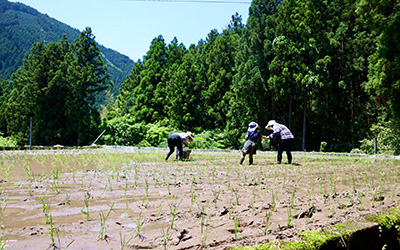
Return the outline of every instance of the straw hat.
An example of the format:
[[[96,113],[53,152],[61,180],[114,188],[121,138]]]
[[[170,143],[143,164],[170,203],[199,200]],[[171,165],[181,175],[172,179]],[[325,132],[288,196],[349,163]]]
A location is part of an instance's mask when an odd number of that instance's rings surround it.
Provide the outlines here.
[[[248,131],[255,131],[259,126],[256,122],[252,122],[250,123],[249,123],[248,127]]]

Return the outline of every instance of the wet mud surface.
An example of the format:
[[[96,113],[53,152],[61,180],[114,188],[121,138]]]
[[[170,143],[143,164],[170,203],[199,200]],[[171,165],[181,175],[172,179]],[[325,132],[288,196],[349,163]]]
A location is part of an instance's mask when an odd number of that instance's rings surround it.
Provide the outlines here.
[[[400,161],[391,159],[379,159],[360,157],[294,154],[294,164],[275,164],[275,153],[259,152],[254,157],[254,165],[248,165],[248,157],[243,165],[238,164],[240,156],[239,152],[210,152],[192,151],[189,161],[163,160],[167,151],[162,149],[145,150],[141,149],[93,149],[81,150],[0,152],[1,195],[0,207],[2,242],[9,249],[224,249],[269,242],[279,244],[278,240],[299,241],[298,232],[318,229],[400,205]]]

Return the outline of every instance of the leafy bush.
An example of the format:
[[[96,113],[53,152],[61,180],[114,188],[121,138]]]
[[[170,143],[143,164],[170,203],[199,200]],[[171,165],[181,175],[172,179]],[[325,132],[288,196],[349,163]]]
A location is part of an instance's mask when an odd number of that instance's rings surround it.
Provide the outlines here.
[[[321,141],[320,148],[320,152],[327,152],[327,142],[323,141]]]
[[[194,135],[194,140],[191,144],[191,147],[201,149],[219,149],[224,148],[223,142],[224,138],[224,134],[223,133],[219,133],[216,131],[206,130],[208,131],[204,131],[199,134]]]
[[[103,138],[103,142],[107,145],[115,145],[134,146],[147,147],[165,145],[166,147],[166,139],[172,130],[167,126],[166,127],[167,121],[162,121],[152,124],[136,123],[134,117],[128,114],[122,117],[118,117],[108,120],[103,121],[103,127],[107,130]]]
[[[246,135],[246,130],[232,129],[228,129],[224,131],[224,137],[223,142],[220,142],[223,144],[223,148],[235,149],[239,149],[243,146],[244,142],[244,139]]]
[[[0,147],[15,147],[17,146],[17,142],[14,138],[10,137],[4,137],[0,136]]]
[[[145,140],[152,146],[159,146],[162,144],[164,145],[166,142],[166,140],[171,131],[171,129],[162,125],[162,122],[158,122],[154,124],[150,124],[146,125],[147,130],[146,133]]]
[[[105,121],[103,124],[106,130],[103,140],[106,145],[117,145],[134,146],[138,144],[145,139],[146,131],[147,130],[145,125],[141,123],[135,123],[134,119],[131,115],[127,114],[126,116],[114,118],[110,120]]]
[[[400,131],[399,127],[396,122],[392,121],[387,122],[380,122],[372,126],[370,130],[375,136],[371,138],[367,138],[362,140],[360,149],[365,153],[370,154],[374,154],[374,141],[376,135],[377,141],[377,153],[379,154],[400,155]]]

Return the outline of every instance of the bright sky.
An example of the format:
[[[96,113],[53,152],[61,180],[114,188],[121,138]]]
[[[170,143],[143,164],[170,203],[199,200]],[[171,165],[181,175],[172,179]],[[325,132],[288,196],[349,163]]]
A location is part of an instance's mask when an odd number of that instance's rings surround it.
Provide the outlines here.
[[[232,16],[237,12],[242,16],[242,23],[246,24],[251,0],[210,0],[214,3],[205,3],[206,0],[110,0],[10,0],[14,2],[20,2],[32,7],[41,12],[81,31],[87,27],[91,27],[98,43],[126,55],[135,61],[142,58],[148,52],[151,41],[160,34],[168,45],[175,37],[188,48],[190,44],[197,44],[199,40],[205,39],[212,29],[217,29],[219,33],[229,25]]]

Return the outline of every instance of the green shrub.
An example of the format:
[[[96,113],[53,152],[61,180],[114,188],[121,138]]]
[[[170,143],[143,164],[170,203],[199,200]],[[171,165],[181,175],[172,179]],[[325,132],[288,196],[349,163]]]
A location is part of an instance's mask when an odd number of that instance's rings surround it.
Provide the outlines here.
[[[154,124],[150,124],[146,125],[146,133],[145,140],[152,146],[160,146],[160,144],[166,143],[166,140],[171,131],[169,127],[166,127],[161,124],[163,123],[158,122]]]
[[[0,147],[15,147],[17,146],[17,142],[14,138],[10,137],[4,137],[0,136]]]
[[[388,121],[386,122],[380,122],[374,125],[370,129],[372,133],[372,138],[367,138],[362,140],[361,143],[360,149],[364,152],[368,154],[374,154],[374,141],[376,135],[377,141],[377,153],[379,154],[400,155],[400,129],[396,122],[392,121]]]
[[[145,125],[141,123],[135,123],[134,119],[131,115],[127,114],[126,116],[114,118],[110,120],[103,122],[103,126],[105,127],[106,131],[105,135],[103,136],[103,140],[106,145],[116,145],[135,146],[140,142],[145,139],[147,129]]]
[[[206,130],[208,131],[204,131],[199,134],[195,134],[194,136],[194,140],[191,144],[191,147],[201,149],[219,149],[224,148],[223,141],[224,136],[223,133],[219,133],[215,131]]]
[[[328,146],[327,142],[323,141],[321,141],[320,148],[320,152],[327,152],[327,144]]]

